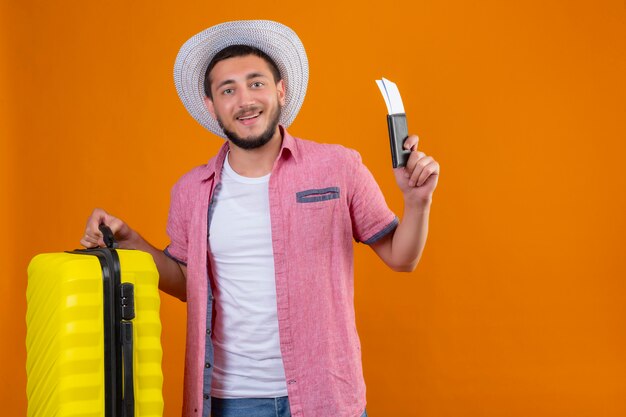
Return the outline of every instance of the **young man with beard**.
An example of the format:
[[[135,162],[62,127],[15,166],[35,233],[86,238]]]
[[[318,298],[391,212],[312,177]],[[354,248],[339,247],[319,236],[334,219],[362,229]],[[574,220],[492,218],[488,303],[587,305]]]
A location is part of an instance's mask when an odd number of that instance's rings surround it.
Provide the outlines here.
[[[157,250],[121,220],[97,208],[90,216],[82,243],[85,247],[104,246],[98,225],[103,222],[112,228],[121,247],[139,249],[152,253],[160,275],[160,288],[188,303],[188,315],[183,416],[240,417],[292,416],[305,417],[358,417],[367,415],[359,340],[354,323],[352,239],[368,244],[383,261],[396,271],[413,271],[425,246],[431,201],[439,173],[438,162],[416,150],[418,138],[410,135],[404,146],[413,150],[406,168],[395,169],[396,180],[404,196],[405,207],[401,222],[388,208],[381,191],[356,152],[337,145],[320,144],[291,136],[286,129],[295,117],[304,99],[308,78],[308,61],[300,40],[290,28],[272,21],[237,21],[214,26],[191,38],[180,50],[175,66],[175,83],[182,102],[193,117],[211,132],[228,139],[214,158],[184,175],[173,188],[167,228],[172,243],[163,251]]]

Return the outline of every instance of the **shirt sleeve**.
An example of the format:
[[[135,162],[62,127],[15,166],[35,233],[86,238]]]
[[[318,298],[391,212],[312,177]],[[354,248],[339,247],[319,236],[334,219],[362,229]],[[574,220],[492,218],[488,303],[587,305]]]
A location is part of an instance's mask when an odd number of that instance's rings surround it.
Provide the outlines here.
[[[180,183],[176,183],[172,189],[170,205],[167,224],[167,233],[170,238],[170,244],[164,250],[165,254],[180,264],[187,265],[188,231],[188,214],[186,208],[190,207],[185,202],[185,196],[181,190]]]
[[[351,189],[350,202],[350,211],[352,223],[353,235],[354,239],[358,242],[362,242],[369,245],[374,243],[394,230],[398,224],[398,218],[390,209],[387,204],[380,188],[376,182],[372,174],[362,162],[360,154],[353,150],[352,170],[348,174],[352,176],[353,181]]]

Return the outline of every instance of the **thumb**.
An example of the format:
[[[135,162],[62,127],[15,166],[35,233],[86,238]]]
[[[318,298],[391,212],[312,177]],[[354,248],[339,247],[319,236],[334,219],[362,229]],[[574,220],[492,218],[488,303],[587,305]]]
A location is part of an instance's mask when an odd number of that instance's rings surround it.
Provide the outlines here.
[[[403,144],[403,148],[406,150],[417,150],[419,141],[419,137],[416,135],[409,135],[405,140]]]

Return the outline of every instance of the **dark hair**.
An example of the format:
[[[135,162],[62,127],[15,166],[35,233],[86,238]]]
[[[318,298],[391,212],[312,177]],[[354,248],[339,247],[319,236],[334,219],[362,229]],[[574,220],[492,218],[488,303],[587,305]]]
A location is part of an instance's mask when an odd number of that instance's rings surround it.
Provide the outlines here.
[[[212,100],[212,97],[209,74],[218,62],[231,58],[252,55],[258,56],[266,61],[272,73],[274,80],[276,83],[282,79],[282,77],[275,62],[264,52],[258,48],[246,45],[231,45],[221,50],[213,57],[208,66],[205,74],[204,83],[204,88],[206,96]]]

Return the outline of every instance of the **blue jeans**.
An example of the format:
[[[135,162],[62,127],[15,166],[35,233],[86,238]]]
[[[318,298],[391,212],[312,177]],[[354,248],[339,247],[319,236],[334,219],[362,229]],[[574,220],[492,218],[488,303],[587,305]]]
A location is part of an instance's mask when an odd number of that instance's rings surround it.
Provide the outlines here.
[[[288,396],[276,398],[222,399],[211,397],[211,417],[291,417],[288,399]],[[366,410],[361,417],[367,417]]]

